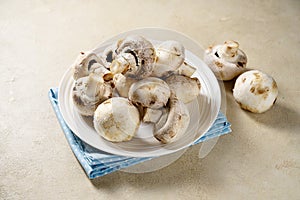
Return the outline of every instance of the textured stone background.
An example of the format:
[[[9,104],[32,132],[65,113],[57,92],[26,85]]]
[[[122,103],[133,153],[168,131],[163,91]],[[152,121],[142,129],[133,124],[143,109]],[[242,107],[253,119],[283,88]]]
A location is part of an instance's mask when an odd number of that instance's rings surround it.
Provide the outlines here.
[[[0,199],[226,199],[300,199],[300,72],[299,68],[300,60],[300,1],[295,0],[281,1],[266,0],[244,1],[237,0],[209,1],[168,1],[164,0],[140,1],[127,0],[117,1],[32,1],[0,1],[0,66],[1,70],[0,83]],[[161,170],[145,174],[130,174],[123,172],[117,172],[92,181],[88,179],[72,153],[64,137],[47,97],[47,91],[52,86],[57,86],[64,72],[76,57],[79,51],[91,49],[106,38],[123,31],[146,26],[154,26],[170,28],[184,33],[194,39],[205,47],[213,43],[221,43],[225,40],[232,39],[239,41],[241,47],[248,55],[249,60],[248,67],[265,71],[276,79],[280,92],[275,106],[269,111],[263,114],[251,114],[240,109],[234,101],[231,92],[233,82],[226,83],[227,99],[227,115],[233,130],[232,134],[221,137],[212,152],[202,160],[197,158],[199,147],[190,148],[181,158],[171,165]]]

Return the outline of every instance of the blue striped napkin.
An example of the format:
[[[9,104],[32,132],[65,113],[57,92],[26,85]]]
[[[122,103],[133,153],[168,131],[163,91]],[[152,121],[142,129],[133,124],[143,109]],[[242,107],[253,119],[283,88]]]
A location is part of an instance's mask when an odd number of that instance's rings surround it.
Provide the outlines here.
[[[128,167],[149,160],[154,158],[152,157],[147,157],[141,158],[120,156],[107,153],[95,148],[84,142],[73,133],[69,128],[65,122],[60,112],[58,102],[58,88],[51,88],[48,93],[50,101],[60,124],[62,128],[66,138],[73,152],[89,178],[92,179],[111,173],[120,169]],[[193,145],[215,137],[217,137],[231,132],[230,124],[227,120],[225,115],[220,112],[217,117],[214,123],[207,133],[197,140]]]

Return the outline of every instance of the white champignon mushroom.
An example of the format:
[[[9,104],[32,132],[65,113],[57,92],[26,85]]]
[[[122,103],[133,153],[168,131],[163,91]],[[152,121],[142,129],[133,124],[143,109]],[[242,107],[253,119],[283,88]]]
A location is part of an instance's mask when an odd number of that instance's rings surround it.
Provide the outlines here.
[[[128,99],[120,97],[114,97],[105,101],[98,106],[95,112],[94,117],[94,126],[98,134],[107,140],[113,142],[120,142],[127,141],[131,140],[136,133],[138,129],[140,122],[140,118],[138,109],[131,103]]]
[[[147,77],[152,73],[154,65],[155,59],[155,51],[154,47],[151,42],[145,39],[144,37],[136,35],[130,35],[132,36],[128,36],[124,39],[119,41],[117,44],[116,54],[119,55],[124,53],[128,53],[134,56],[137,69],[132,75],[133,75],[137,78],[143,78]]]
[[[204,57],[204,61],[211,69],[219,80],[231,80],[245,71],[245,69],[247,62],[247,57],[245,53],[240,49],[239,48],[239,43],[235,41],[224,41],[226,42],[222,45],[217,45],[209,47],[205,52]]]
[[[132,54],[128,53],[122,53],[118,55],[117,55],[115,59],[116,60],[113,60],[109,67],[110,71],[114,74],[116,74],[120,73],[125,74],[128,76],[130,76],[130,75],[134,77],[138,70],[139,69],[136,63],[135,57]]]
[[[200,81],[196,78],[191,78],[186,76],[173,74],[174,75],[172,75],[165,79],[166,82],[169,86],[171,90],[172,91],[176,94],[177,98],[183,102],[184,103],[188,103],[192,101],[197,98],[197,97],[200,93],[201,86]]]
[[[177,99],[176,95],[172,93],[169,102],[169,111],[167,115],[167,118],[164,114],[156,125],[155,123],[154,130],[154,137],[159,141],[165,144],[166,143],[170,143],[175,141],[179,139],[186,131],[189,125],[190,121],[190,117],[189,112],[185,104],[179,100]]]
[[[137,82],[137,79],[132,78],[130,77],[126,77],[125,75],[118,73],[120,74],[115,74],[113,78],[113,81],[115,88],[120,96],[123,97],[128,97],[128,93],[130,88],[133,83]]]
[[[148,77],[132,84],[129,90],[128,96],[131,101],[135,104],[144,107],[146,107],[154,109],[158,109],[166,105],[170,96],[170,89],[167,83],[161,79],[154,77]]]
[[[105,83],[101,77],[93,73],[88,76],[80,78],[75,82],[75,86],[73,87],[72,96],[75,107],[81,115],[88,116],[93,116],[94,112],[99,104],[112,96],[112,89],[110,85],[106,83]]]
[[[80,52],[80,54],[75,61],[72,66],[73,70],[73,76],[74,80],[76,80],[82,77],[88,76],[90,73],[94,72],[95,68],[91,68],[94,63],[98,63],[103,64],[101,60],[95,53],[91,52]]]
[[[183,75],[189,77],[190,77],[195,73],[197,69],[186,62],[184,61],[182,65],[176,70],[175,69],[175,74]]]
[[[256,113],[261,113],[266,111],[272,107],[276,100],[278,94],[278,90],[277,85],[274,79],[270,76],[260,71],[256,70],[251,70],[244,73],[238,77],[235,83],[233,91],[233,95],[236,101],[240,106],[242,108],[249,111]]]
[[[144,113],[142,121],[145,123],[157,123],[161,117],[163,113],[163,109],[165,108],[160,109],[156,109],[146,108],[144,109]]]
[[[176,41],[165,41],[160,44],[156,49],[156,60],[154,69],[152,73],[152,76],[161,77],[168,75],[168,74],[173,72],[177,69],[183,64],[185,57],[185,50],[182,44]]]

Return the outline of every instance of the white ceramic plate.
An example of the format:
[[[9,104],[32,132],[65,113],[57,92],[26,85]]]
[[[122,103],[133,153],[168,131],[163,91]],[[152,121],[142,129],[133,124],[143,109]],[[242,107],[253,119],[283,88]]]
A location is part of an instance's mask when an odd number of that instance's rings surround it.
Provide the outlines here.
[[[197,99],[187,105],[190,113],[191,119],[188,129],[183,137],[177,141],[170,144],[160,144],[152,135],[152,125],[141,124],[140,128],[136,136],[130,142],[113,143],[106,140],[97,134],[93,126],[92,117],[84,117],[79,114],[74,107],[71,94],[74,85],[74,81],[72,77],[72,70],[68,69],[60,82],[58,98],[60,109],[64,119],[72,131],[85,142],[94,147],[106,152],[118,155],[137,157],[145,157],[167,155],[183,149],[191,145],[196,140],[202,136],[211,126],[216,118],[220,108],[221,100],[220,88],[217,80],[212,72],[202,60],[190,51],[186,50],[186,61],[193,66],[197,66],[197,70],[193,76],[199,78],[201,85],[201,90]],[[94,50],[95,53],[100,54],[110,42],[105,42]],[[157,42],[158,37],[152,38],[146,35],[145,37],[153,42]],[[142,32],[131,31],[125,34],[135,34],[137,33],[143,35]],[[124,33],[119,35],[120,38],[124,37]],[[168,30],[163,30],[164,34]],[[184,44],[187,50],[189,48]],[[113,37],[118,39],[118,36]],[[177,33],[172,33],[176,35]]]

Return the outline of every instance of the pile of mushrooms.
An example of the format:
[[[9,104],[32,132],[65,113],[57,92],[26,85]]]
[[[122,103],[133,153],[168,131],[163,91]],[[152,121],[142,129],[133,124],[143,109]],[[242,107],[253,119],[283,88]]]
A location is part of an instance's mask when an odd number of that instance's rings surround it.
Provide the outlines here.
[[[233,90],[233,94],[235,101],[239,104],[242,109],[255,113],[262,113],[270,109],[275,102],[277,98],[278,94],[278,88],[275,80],[269,75],[261,71],[257,70],[251,70],[247,71],[246,67],[247,61],[247,57],[245,53],[239,48],[239,43],[235,41],[225,41],[225,43],[220,45],[215,45],[208,47],[204,54],[204,61],[211,69],[219,80],[228,81],[238,77],[235,82]]]
[[[162,143],[169,143],[178,140],[186,131],[190,122],[190,115],[188,110],[186,104],[196,99],[200,92],[201,85],[199,79],[191,77],[196,70],[196,68],[188,64],[185,59],[185,49],[181,43],[174,41],[165,41],[155,47],[153,44],[142,36],[133,35],[122,39],[107,47],[100,56],[92,52],[81,52],[72,67],[74,71],[73,76],[75,83],[72,93],[74,104],[80,114],[86,116],[93,116],[94,127],[98,134],[109,141],[116,142],[130,141],[136,133],[141,123],[151,123],[154,127],[153,136]]]

